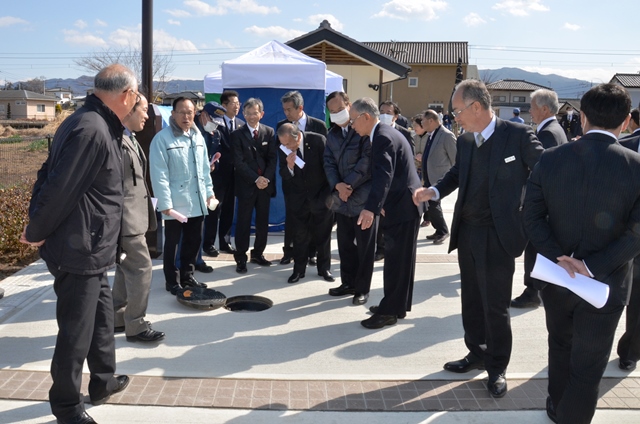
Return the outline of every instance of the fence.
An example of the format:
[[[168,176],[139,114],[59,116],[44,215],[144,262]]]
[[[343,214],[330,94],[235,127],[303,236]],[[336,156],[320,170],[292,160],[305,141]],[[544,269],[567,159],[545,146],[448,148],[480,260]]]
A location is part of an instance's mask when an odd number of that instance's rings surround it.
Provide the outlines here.
[[[48,154],[48,150],[51,140],[41,136],[37,137],[28,137],[15,135],[7,138],[0,138],[0,189],[11,187],[26,181],[34,181],[38,171],[46,159]]]

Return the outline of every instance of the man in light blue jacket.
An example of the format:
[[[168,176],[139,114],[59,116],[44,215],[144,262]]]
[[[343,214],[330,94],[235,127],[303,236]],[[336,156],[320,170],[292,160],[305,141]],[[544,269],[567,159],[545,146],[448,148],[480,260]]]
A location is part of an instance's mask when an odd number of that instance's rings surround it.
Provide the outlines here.
[[[154,195],[158,199],[157,208],[162,213],[165,224],[165,236],[163,262],[166,290],[175,295],[182,287],[206,287],[206,285],[197,281],[193,275],[197,256],[201,243],[204,216],[208,214],[207,209],[210,200],[214,199],[213,187],[210,175],[211,170],[204,139],[194,123],[195,113],[195,104],[189,99],[180,96],[174,102],[169,126],[160,131],[153,139],[150,148],[150,174]],[[175,266],[178,244],[182,235],[182,245],[180,252],[180,270]]]

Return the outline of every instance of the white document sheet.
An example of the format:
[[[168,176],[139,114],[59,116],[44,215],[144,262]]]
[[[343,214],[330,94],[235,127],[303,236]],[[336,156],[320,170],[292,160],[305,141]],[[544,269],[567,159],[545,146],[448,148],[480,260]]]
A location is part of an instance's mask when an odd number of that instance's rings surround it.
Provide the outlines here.
[[[300,169],[304,168],[305,164],[304,160],[298,156],[296,154],[296,158],[295,163]],[[280,148],[287,156],[292,152],[292,151],[283,145],[281,143]]]

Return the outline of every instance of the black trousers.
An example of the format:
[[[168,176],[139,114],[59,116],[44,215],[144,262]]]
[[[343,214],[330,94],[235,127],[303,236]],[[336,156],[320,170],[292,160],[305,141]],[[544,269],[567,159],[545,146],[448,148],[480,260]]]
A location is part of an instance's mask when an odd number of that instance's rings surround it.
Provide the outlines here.
[[[186,223],[182,223],[176,220],[164,220],[165,230],[165,238],[163,260],[163,270],[165,277],[165,281],[168,286],[172,286],[187,278],[192,275],[195,269],[195,265],[201,246],[204,216],[198,217],[189,217]],[[176,268],[176,258],[179,253],[180,257],[180,268]],[[181,249],[178,248],[181,236],[182,236]]]
[[[269,220],[270,194],[264,190],[255,190],[253,194],[248,197],[238,198],[238,211],[237,215],[235,240],[237,253],[234,256],[237,261],[246,261],[247,257],[246,253],[249,249],[252,216],[255,209],[255,237],[254,246],[251,255],[257,257],[262,255],[266,247],[267,243]]]
[[[470,352],[478,358],[484,359],[486,370],[490,376],[496,376],[505,372],[509,362],[512,348],[512,336],[509,309],[512,291],[513,276],[515,269],[515,260],[504,249],[493,226],[475,226],[462,222],[459,229],[458,254],[461,282],[462,317],[465,343]],[[487,345],[484,350],[482,345]]]
[[[379,305],[379,314],[386,315],[402,315],[411,310],[412,298],[415,275],[416,249],[420,218],[416,218],[393,225],[384,227],[385,253],[383,275],[383,286],[384,296]]]
[[[215,247],[216,238],[219,237],[219,248],[226,251],[230,246],[231,231],[235,209],[234,182],[232,176],[230,180],[227,184],[215,184],[214,189],[215,195],[220,203],[214,211],[209,211],[209,215],[205,217],[203,248]]]
[[[437,235],[442,235],[449,234],[449,229],[443,215],[443,213],[440,201],[433,201],[429,200],[428,203],[428,208],[427,212],[429,217],[429,220],[434,228]]]
[[[590,423],[596,409],[600,381],[604,373],[612,347],[616,328],[623,310],[623,305],[605,305],[602,309],[597,309],[568,290],[548,283],[542,290],[541,294],[545,307],[546,322],[548,331],[549,357],[549,393],[557,413],[558,423],[585,424]]]
[[[363,231],[357,223],[358,216],[351,217],[336,213],[337,227],[337,241],[340,260],[340,275],[342,284],[353,287],[358,294],[369,294],[374,266],[375,246],[375,237],[378,220],[376,217],[372,226]]]
[[[331,260],[331,234],[333,223],[333,212],[325,207],[321,208],[313,209],[309,207],[309,202],[305,201],[304,205],[294,210],[290,217],[293,233],[293,246],[294,272],[304,273],[308,262],[310,247],[314,246],[313,250],[317,250],[317,269],[319,273],[330,270]]]
[[[384,216],[380,215],[378,218],[378,224],[376,232],[376,243],[375,254],[385,254],[385,242],[383,226],[384,224]]]
[[[283,251],[284,255],[293,258],[294,256],[294,218],[293,220],[294,212],[290,208],[291,203],[287,199],[288,196],[285,193],[285,219],[284,240]],[[311,242],[308,245],[308,258],[315,257],[318,249],[316,240],[312,238]]]
[[[631,360],[636,361],[640,360],[640,256],[634,259],[633,270],[633,282],[630,299],[626,309],[626,323],[625,332],[618,342],[617,351],[619,358],[626,360]]]
[[[93,275],[78,275],[60,271],[54,266],[47,264],[49,270],[54,277],[54,290],[57,296],[56,315],[58,330],[55,348],[51,364],[51,374],[53,383],[49,392],[49,399],[52,412],[58,419],[67,420],[84,412],[84,407],[81,395],[82,370],[85,358],[90,372],[89,393],[91,399],[100,399],[110,394],[115,387],[116,381],[114,377],[115,367],[114,315],[112,296],[106,272]]]

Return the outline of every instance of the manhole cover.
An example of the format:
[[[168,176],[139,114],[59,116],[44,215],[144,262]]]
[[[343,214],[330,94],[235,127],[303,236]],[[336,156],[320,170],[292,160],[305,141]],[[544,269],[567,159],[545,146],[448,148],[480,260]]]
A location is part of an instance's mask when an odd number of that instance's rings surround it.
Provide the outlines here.
[[[196,309],[207,310],[211,310],[219,308],[225,304],[226,296],[222,293],[212,289],[206,288],[189,287],[177,293],[176,296],[178,302],[185,305]]]
[[[244,295],[242,296],[237,296],[226,299],[224,307],[228,310],[234,312],[258,312],[266,310],[273,306],[273,302],[269,299],[261,296]]]

